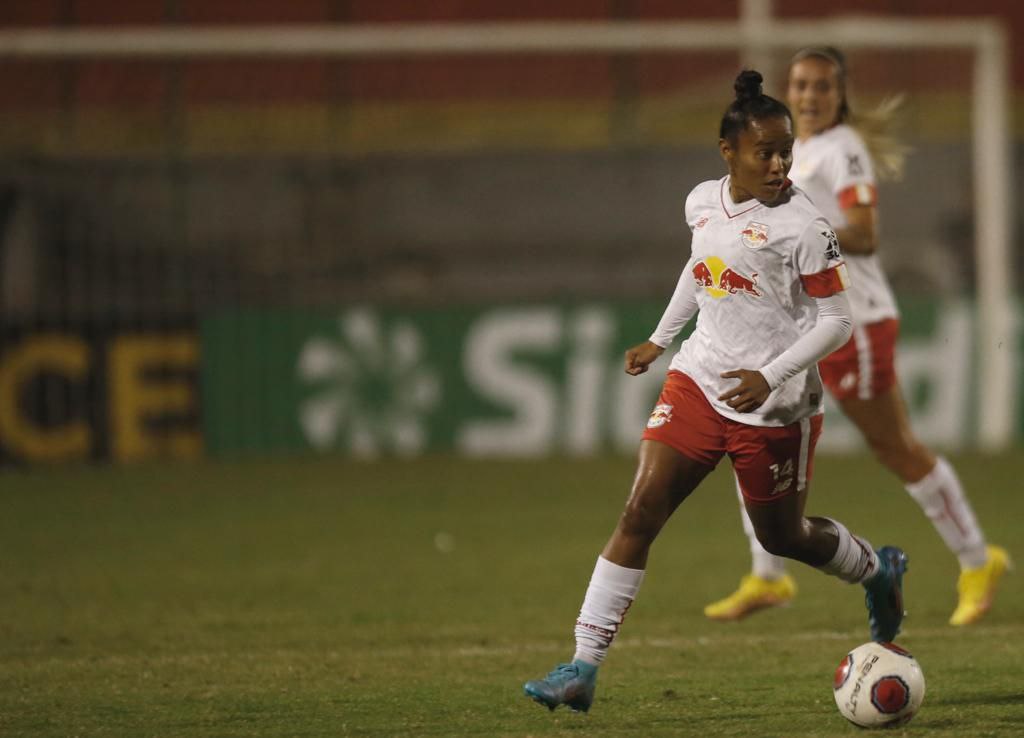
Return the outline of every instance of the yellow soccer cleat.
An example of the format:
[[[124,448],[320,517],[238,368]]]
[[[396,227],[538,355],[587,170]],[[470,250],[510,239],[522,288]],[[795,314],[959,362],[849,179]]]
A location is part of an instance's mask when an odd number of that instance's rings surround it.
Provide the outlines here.
[[[959,603],[949,621],[950,625],[959,626],[971,624],[980,619],[991,607],[999,580],[1006,571],[1013,567],[1006,549],[991,545],[987,547],[988,560],[982,567],[962,571],[958,581]]]
[[[761,609],[788,604],[795,596],[797,591],[796,582],[787,574],[776,580],[768,580],[752,574],[743,577],[737,590],[726,598],[707,605],[703,613],[710,619],[722,621],[738,620]]]

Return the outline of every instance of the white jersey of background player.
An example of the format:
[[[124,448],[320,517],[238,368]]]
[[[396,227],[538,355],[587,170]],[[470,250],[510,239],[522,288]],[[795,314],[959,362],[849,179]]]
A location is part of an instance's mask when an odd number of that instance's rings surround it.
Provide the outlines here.
[[[875,205],[877,201],[876,182],[870,155],[859,135],[848,124],[840,124],[822,133],[794,143],[794,165],[789,178],[803,189],[833,227],[838,230],[848,226],[844,210],[854,205]],[[852,287],[849,292],[855,326],[899,316],[897,306],[877,254],[844,253]]]

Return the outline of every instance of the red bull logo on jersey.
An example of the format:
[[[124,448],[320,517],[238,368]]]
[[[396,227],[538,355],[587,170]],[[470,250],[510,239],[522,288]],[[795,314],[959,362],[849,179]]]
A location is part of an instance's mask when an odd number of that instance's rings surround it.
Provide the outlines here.
[[[768,242],[768,235],[769,229],[767,225],[753,221],[750,221],[741,232],[741,240],[745,246],[752,249],[756,249]]]
[[[759,297],[763,294],[757,285],[757,272],[748,277],[728,266],[718,256],[710,256],[696,263],[692,270],[694,278],[698,286],[704,288],[708,295],[715,299],[719,299],[733,294],[742,293],[755,297]]]

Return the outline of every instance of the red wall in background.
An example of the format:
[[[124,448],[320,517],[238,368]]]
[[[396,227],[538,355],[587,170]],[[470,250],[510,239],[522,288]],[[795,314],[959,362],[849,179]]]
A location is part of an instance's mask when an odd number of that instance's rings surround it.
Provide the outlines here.
[[[431,100],[517,97],[548,98],[605,96],[625,84],[638,94],[670,87],[715,65],[708,55],[656,55],[630,57],[626,65],[606,55],[508,58],[490,57],[377,60],[277,60],[272,62],[245,60],[191,61],[177,69],[184,101],[199,103],[262,101],[294,102],[344,98],[363,100]],[[0,27],[181,24],[210,25],[297,23],[358,23],[691,18],[736,18],[738,2],[655,0],[459,0],[260,0],[92,0],[4,0],[0,5]],[[94,61],[66,65],[52,62],[11,62],[0,65],[0,108],[117,104],[141,107],[159,106],[168,91],[170,62]],[[1007,0],[974,0],[969,9],[951,0],[850,0],[828,4],[815,0],[775,0],[774,11],[780,17],[818,17],[848,14],[882,14],[908,16],[1001,16],[1009,23],[1013,39],[1024,33],[1024,4]],[[883,59],[859,58],[856,72],[859,83],[868,88],[874,79],[894,89],[928,89],[931,80],[967,79],[970,71],[959,54],[919,54],[898,70]],[[1015,44],[1014,79],[1017,89],[1024,87],[1024,57]]]

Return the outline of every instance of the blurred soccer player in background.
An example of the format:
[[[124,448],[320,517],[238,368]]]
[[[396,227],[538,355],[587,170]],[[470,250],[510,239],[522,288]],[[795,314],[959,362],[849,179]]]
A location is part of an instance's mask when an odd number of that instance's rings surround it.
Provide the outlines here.
[[[575,628],[576,648],[573,662],[559,665],[546,677],[525,683],[525,694],[553,710],[562,703],[574,710],[588,711],[593,700],[597,671],[641,585],[650,547],[672,513],[727,453],[730,457],[757,537],[768,551],[806,563],[843,580],[864,584],[872,639],[887,642],[897,635],[903,615],[901,582],[907,559],[900,549],[888,546],[877,551],[833,519],[804,517],[815,445],[821,429],[823,393],[816,362],[846,342],[852,328],[843,261],[834,232],[806,195],[788,181],[794,139],[792,115],[782,103],[761,93],[761,74],[746,70],[735,80],[736,97],[721,121],[719,147],[728,169],[727,177],[698,185],[686,198],[686,220],[693,233],[692,251],[665,312],[650,339],[626,351],[625,370],[633,376],[645,372],[696,313],[696,329],[677,352],[640,444],[638,469],[624,511],[597,561]]]
[[[913,434],[895,373],[894,352],[899,326],[897,306],[876,253],[878,247],[876,173],[881,177],[898,178],[902,172],[904,149],[884,132],[892,107],[886,104],[869,116],[853,116],[847,97],[847,70],[843,54],[830,47],[807,47],[793,56],[789,69],[787,98],[797,126],[791,180],[806,192],[836,230],[852,281],[848,291],[853,313],[853,335],[845,345],[819,362],[820,376],[848,418],[852,420],[879,461],[901,479],[910,495],[916,500],[960,564],[959,601],[949,623],[959,626],[975,622],[990,608],[998,582],[1010,563],[1005,549],[987,543],[953,467],[922,444]],[[734,620],[766,607],[788,603],[796,594],[795,582],[785,571],[784,560],[766,551],[759,543],[745,509],[742,521],[751,545],[753,568],[731,596],[706,606],[705,615],[716,620]]]

